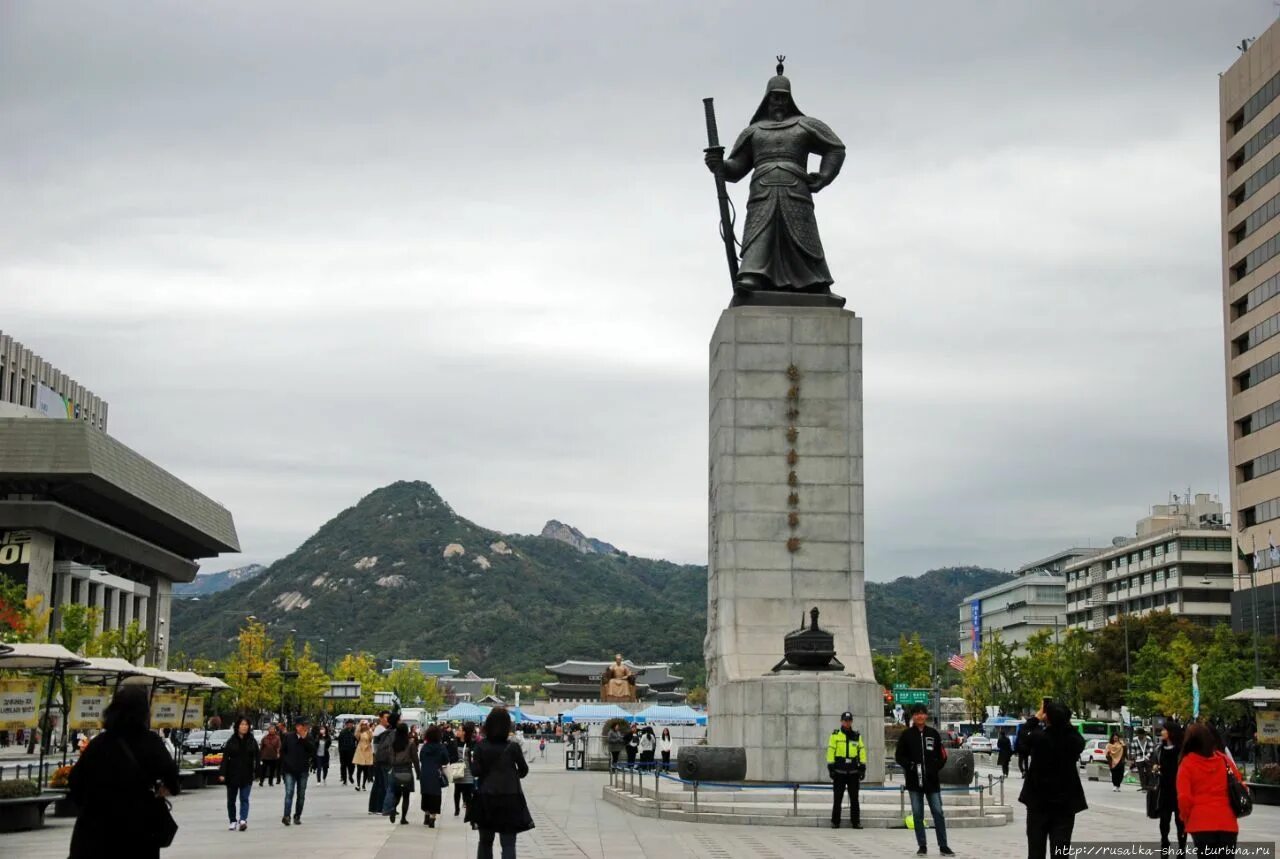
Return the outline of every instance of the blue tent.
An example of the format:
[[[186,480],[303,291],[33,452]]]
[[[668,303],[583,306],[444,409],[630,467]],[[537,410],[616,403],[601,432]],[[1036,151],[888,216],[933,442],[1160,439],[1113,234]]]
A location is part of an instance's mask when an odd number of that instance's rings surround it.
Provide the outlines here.
[[[488,714],[491,708],[479,706],[468,702],[459,702],[448,710],[440,714],[439,718],[446,721],[476,721],[483,720]]]
[[[633,716],[625,710],[615,704],[583,704],[561,715],[562,722],[583,722],[602,723],[615,718],[622,718],[629,722],[633,721]]]
[[[653,705],[635,715],[635,721],[644,724],[689,724],[703,726],[707,725],[707,717],[705,713],[699,712],[686,705]]]
[[[551,717],[547,717],[526,713],[521,709],[517,707],[509,708],[509,712],[514,723],[518,724],[525,723],[539,723],[552,721]]]

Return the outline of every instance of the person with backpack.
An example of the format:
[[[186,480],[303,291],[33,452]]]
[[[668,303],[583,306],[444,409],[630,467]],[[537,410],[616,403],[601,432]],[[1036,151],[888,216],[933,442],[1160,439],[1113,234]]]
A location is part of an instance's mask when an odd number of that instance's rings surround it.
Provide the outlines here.
[[[506,708],[496,707],[488,714],[484,724],[484,739],[476,745],[472,758],[472,765],[477,784],[476,793],[468,812],[468,819],[479,831],[478,859],[492,859],[495,836],[500,841],[502,859],[516,859],[516,836],[535,827],[519,781],[528,775],[529,770],[518,745],[509,741],[512,722]]]
[[[395,807],[396,801],[400,802],[400,821],[402,825],[408,825],[408,810],[410,798],[414,792],[415,778],[422,779],[416,744],[412,739],[408,726],[404,723],[398,723],[390,744],[391,754],[391,785],[393,789],[390,816],[391,823],[395,824],[397,817]]]
[[[865,777],[867,756],[866,746],[858,731],[852,728],[853,714],[847,711],[842,713],[840,727],[831,733],[826,750],[826,760],[828,772],[832,780],[834,799],[831,818],[831,828],[839,829],[844,795],[848,792],[850,804],[850,820],[852,828],[861,829],[859,796],[860,782]]]
[[[931,812],[940,853],[944,856],[956,855],[948,846],[942,802],[939,774],[948,757],[941,736],[937,730],[927,724],[928,718],[927,708],[922,704],[914,704],[911,709],[911,725],[900,735],[895,752],[895,760],[903,769],[911,805],[919,856],[927,855],[926,835],[923,815],[926,801]]]

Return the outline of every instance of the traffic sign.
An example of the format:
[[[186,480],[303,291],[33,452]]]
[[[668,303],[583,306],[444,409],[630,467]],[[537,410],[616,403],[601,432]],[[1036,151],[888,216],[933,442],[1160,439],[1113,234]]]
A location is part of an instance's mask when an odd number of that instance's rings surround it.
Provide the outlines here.
[[[894,703],[906,706],[917,704],[928,704],[930,699],[930,693],[929,689],[911,688],[896,683],[893,690]]]

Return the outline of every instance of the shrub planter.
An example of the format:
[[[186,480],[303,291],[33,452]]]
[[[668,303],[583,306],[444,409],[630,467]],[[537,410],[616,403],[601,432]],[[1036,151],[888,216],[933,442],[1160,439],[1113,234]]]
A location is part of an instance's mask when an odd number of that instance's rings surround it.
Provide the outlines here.
[[[181,791],[195,790],[200,789],[205,787],[205,775],[203,771],[185,769],[179,771],[179,784]]]
[[[204,787],[210,787],[216,786],[219,784],[218,780],[220,767],[214,766],[206,766],[194,771],[202,774],[204,778]]]
[[[58,799],[60,795],[44,793],[36,796],[7,799],[0,799],[0,833],[15,832],[43,828],[46,807]]]
[[[1265,805],[1280,805],[1280,785],[1263,783],[1246,782],[1256,804]]]

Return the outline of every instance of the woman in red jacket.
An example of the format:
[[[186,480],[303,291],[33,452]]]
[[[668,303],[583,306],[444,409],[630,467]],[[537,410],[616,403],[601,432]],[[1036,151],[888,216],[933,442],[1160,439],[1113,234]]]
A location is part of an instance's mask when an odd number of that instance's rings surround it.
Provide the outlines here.
[[[1236,846],[1239,827],[1228,798],[1227,787],[1228,771],[1243,783],[1243,778],[1232,762],[1216,750],[1216,742],[1209,728],[1197,722],[1187,728],[1176,781],[1178,810],[1200,856],[1222,855]]]

